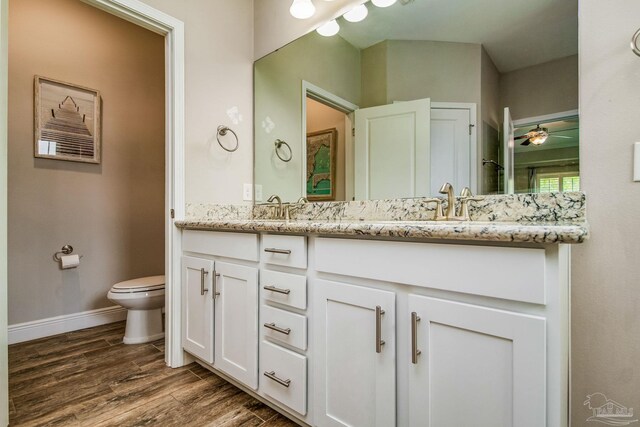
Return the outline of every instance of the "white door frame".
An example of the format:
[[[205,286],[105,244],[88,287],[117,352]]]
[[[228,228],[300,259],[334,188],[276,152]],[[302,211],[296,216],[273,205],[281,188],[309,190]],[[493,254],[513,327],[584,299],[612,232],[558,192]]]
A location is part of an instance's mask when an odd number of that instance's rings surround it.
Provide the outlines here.
[[[439,102],[431,102],[431,109],[455,109],[468,110],[470,119],[470,162],[470,188],[476,195],[478,192],[478,184],[481,180],[479,173],[481,170],[478,163],[479,143],[478,137],[477,114],[477,103],[471,103]]]
[[[184,130],[185,126],[184,111],[184,63],[184,26],[183,22],[138,0],[81,0],[88,4],[161,35],[165,37],[165,200],[165,306],[166,324],[165,339],[166,343],[165,360],[170,367],[178,367],[184,365],[184,355],[181,344],[181,303],[180,282],[181,232],[175,227],[171,212],[176,219],[184,219],[185,202],[184,155]]]
[[[7,289],[7,195],[8,188],[7,183],[7,171],[8,167],[7,160],[8,121],[7,117],[8,99],[8,0],[0,0],[0,426],[7,426],[9,422],[8,369],[8,324],[7,312],[8,308]]]
[[[306,188],[307,164],[306,160],[307,154],[306,150],[307,132],[306,120],[307,114],[307,96],[324,104],[348,114],[358,110],[358,106],[346,100],[302,79],[301,114],[301,143],[302,147],[301,152],[301,163],[302,179],[301,194],[306,198]],[[353,182],[349,182],[349,177],[353,176],[349,168],[353,168],[353,142],[351,134],[346,133],[345,138],[345,163],[346,167],[345,174],[345,185],[346,189],[353,187]],[[347,190],[345,196],[350,195]]]

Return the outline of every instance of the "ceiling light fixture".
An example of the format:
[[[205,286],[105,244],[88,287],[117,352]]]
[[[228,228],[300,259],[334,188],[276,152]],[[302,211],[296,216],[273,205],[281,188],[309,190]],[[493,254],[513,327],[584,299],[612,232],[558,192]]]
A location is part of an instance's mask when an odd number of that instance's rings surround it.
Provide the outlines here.
[[[343,15],[344,19],[348,21],[353,23],[362,21],[367,17],[368,13],[368,9],[364,3],[355,7],[350,11]]]
[[[294,0],[290,8],[290,12],[292,16],[298,19],[305,19],[309,18],[315,14],[315,7],[311,0]]]
[[[398,0],[372,0],[372,2],[375,6],[383,8],[393,5]]]
[[[340,27],[336,20],[335,19],[326,23],[321,26],[316,30],[319,34],[323,36],[328,37],[335,35],[339,32],[340,28]]]

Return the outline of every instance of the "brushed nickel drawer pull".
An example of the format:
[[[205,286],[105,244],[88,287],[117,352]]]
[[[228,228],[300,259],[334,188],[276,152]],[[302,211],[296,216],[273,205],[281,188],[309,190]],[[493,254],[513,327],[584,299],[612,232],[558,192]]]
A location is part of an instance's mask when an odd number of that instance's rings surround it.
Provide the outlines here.
[[[290,294],[291,290],[289,289],[283,289],[275,287],[275,286],[270,285],[268,286],[264,286],[263,289],[265,290],[274,292],[287,295]]]
[[[275,371],[266,372],[265,370],[264,374],[265,376],[283,386],[288,388],[291,384],[291,380],[289,379],[284,380],[279,378],[275,375]]]
[[[418,323],[421,319],[416,312],[412,312],[411,315],[411,354],[413,364],[418,364],[418,356],[422,353],[417,347],[417,329]]]
[[[282,254],[288,255],[291,254],[292,251],[288,249],[267,248],[266,248],[265,247],[264,251],[269,253]]]
[[[220,294],[221,293],[217,291],[218,279],[220,277],[220,273],[217,273],[214,269],[213,284],[213,298],[215,301]]]
[[[283,328],[276,326],[276,324],[272,322],[273,323],[264,323],[264,327],[283,334],[288,335],[290,334],[291,330],[290,328]]]
[[[202,297],[207,291],[208,293],[208,289],[205,289],[205,276],[209,274],[208,273],[205,269],[206,268],[202,268],[200,269],[201,279],[201,283],[200,290]]]
[[[382,330],[382,316],[386,312],[378,305],[375,310],[376,316],[376,344],[375,342],[376,349],[376,353],[381,353],[382,349],[381,347],[385,345],[385,341],[381,337],[382,333],[381,328]]]

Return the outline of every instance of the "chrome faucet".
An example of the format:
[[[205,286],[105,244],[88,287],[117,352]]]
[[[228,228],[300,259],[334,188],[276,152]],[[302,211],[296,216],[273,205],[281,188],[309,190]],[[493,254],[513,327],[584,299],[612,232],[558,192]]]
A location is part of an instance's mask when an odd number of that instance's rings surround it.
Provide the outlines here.
[[[277,202],[277,205],[274,205],[274,211],[275,209],[274,215],[276,219],[282,218],[281,217],[283,213],[283,206],[282,201],[280,197],[274,194],[269,197],[267,201],[271,203]]]

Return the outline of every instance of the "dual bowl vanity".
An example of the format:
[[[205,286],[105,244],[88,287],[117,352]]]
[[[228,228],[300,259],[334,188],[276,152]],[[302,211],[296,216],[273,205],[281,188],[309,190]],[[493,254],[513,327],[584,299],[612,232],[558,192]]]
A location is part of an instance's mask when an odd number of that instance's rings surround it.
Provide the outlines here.
[[[176,223],[183,229],[182,298],[182,347],[202,364],[301,423],[316,426],[566,426],[568,422],[570,246],[588,239],[584,193],[488,196],[470,211],[473,222],[435,222],[423,199],[305,204],[290,221],[271,219],[268,207],[238,208],[190,205],[185,220]]]

